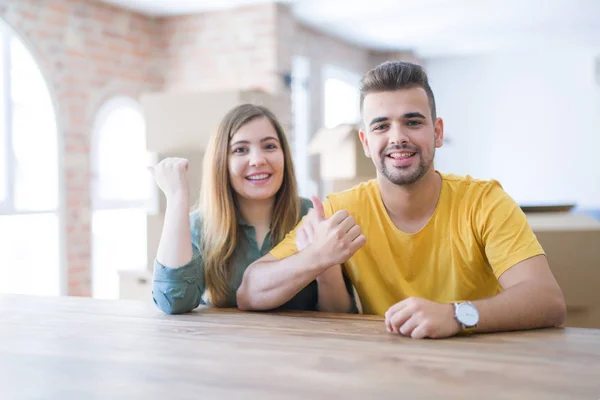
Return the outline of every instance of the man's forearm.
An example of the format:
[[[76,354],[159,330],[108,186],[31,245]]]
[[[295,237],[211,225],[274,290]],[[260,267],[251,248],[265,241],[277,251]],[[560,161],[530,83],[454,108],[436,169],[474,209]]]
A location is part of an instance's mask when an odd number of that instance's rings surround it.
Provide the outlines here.
[[[342,272],[341,265],[338,264],[328,269],[316,278],[318,286],[318,305],[320,311],[330,312],[345,313],[350,312],[352,305],[352,299],[346,288]]]
[[[494,297],[473,302],[474,306],[478,309],[480,318],[477,328],[478,332],[491,332],[517,330],[559,326],[564,322],[566,315],[566,308],[562,294],[554,285],[542,284],[533,284],[528,282],[518,284],[507,289]]]
[[[245,271],[242,283],[237,291],[237,299],[238,307],[243,310],[269,310],[280,306],[288,301],[330,266],[321,266],[310,251],[305,250],[282,260],[272,260],[254,263]]]

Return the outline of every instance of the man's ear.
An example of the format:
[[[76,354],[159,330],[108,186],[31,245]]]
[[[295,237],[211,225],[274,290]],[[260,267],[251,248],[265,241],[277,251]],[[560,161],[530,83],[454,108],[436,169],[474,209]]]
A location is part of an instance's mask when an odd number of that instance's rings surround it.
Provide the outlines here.
[[[360,128],[359,129],[359,136],[363,149],[364,153],[367,158],[371,158],[368,145],[368,140],[367,135],[364,129],[362,127]]]
[[[442,147],[444,139],[444,124],[442,118],[436,118],[434,129],[435,143],[435,147],[438,148]]]

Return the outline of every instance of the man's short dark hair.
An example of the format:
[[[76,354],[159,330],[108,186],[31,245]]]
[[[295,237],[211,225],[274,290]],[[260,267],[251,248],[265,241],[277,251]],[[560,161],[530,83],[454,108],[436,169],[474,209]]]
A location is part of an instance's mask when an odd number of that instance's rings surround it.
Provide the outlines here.
[[[389,91],[392,91],[417,87],[423,88],[427,95],[431,112],[432,120],[435,121],[436,117],[436,108],[434,96],[428,81],[427,74],[420,65],[408,62],[400,61],[386,61],[366,73],[363,77],[360,84],[360,109],[362,114],[364,100],[367,94]]]

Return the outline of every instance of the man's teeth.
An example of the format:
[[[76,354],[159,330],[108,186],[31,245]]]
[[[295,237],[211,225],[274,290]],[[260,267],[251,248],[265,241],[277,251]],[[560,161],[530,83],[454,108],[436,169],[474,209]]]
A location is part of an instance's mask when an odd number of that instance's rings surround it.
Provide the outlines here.
[[[259,175],[256,175],[248,177],[249,180],[260,180],[267,179],[269,176],[269,174],[263,174]]]
[[[407,158],[412,156],[416,153],[392,153],[391,152],[390,157],[395,159],[402,158]]]

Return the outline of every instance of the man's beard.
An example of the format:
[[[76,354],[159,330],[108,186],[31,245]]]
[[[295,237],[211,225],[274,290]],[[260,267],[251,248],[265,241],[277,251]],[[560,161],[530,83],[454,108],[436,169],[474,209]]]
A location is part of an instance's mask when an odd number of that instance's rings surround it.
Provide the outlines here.
[[[425,160],[418,148],[405,145],[402,146],[394,145],[383,150],[380,155],[380,161],[379,172],[387,178],[391,182],[396,185],[410,185],[415,183],[427,173],[433,164],[433,157],[429,160]],[[407,170],[413,166],[404,168],[400,167],[388,167],[386,164],[387,154],[394,150],[407,150],[415,153],[414,157],[419,157],[419,164],[411,173]],[[435,153],[435,147],[434,145],[433,156]]]

